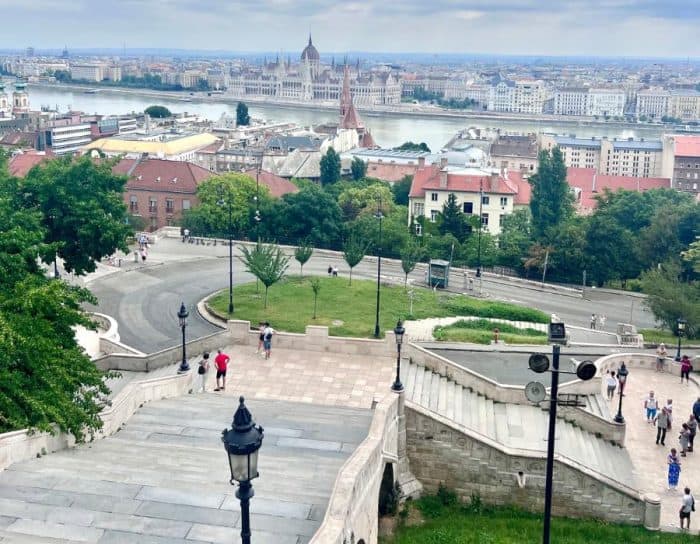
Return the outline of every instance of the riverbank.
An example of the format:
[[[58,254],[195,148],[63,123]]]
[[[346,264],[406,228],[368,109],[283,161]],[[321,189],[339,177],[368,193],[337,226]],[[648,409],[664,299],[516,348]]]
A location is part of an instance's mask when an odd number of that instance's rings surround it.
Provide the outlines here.
[[[577,127],[596,128],[658,132],[682,131],[676,127],[657,124],[596,120],[592,118],[574,118],[544,114],[538,115],[475,111],[454,111],[432,106],[423,106],[412,104],[398,104],[390,106],[360,106],[361,114],[368,116],[387,116],[405,118],[411,117],[429,119],[464,120],[467,127],[469,120],[484,122],[492,121],[495,125],[502,121],[526,123],[536,127],[540,124],[551,124],[564,125],[574,131]],[[28,86],[70,92],[84,92],[88,90],[96,89],[98,94],[107,94],[145,97],[190,103],[216,104],[220,103],[234,105],[241,101],[251,105],[270,106],[282,109],[333,112],[337,111],[338,105],[334,102],[299,102],[267,97],[247,96],[243,98],[233,96],[229,94],[216,94],[209,96],[203,92],[173,91],[163,91],[101,86],[97,84],[66,84],[32,83]]]

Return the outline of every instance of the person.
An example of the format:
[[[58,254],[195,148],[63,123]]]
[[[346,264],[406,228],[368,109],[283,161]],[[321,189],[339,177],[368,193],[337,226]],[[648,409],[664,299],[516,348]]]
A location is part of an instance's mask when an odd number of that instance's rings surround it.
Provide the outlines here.
[[[660,343],[656,351],[656,372],[664,372],[665,364],[665,360],[668,354],[666,347],[664,343]]]
[[[333,267],[330,265],[329,264],[327,271],[328,276],[331,276],[333,271]]]
[[[264,335],[265,323],[263,322],[259,322],[259,339],[258,346],[256,352],[256,354],[260,353],[264,353],[263,349],[264,345]]]
[[[612,400],[614,398],[614,394],[618,384],[618,380],[615,376],[615,371],[608,371],[608,375],[606,379],[607,390],[607,394],[608,400]]]
[[[145,263],[147,256],[147,250],[145,246],[140,249],[140,255],[143,263]]]
[[[217,369],[216,378],[216,386],[215,391],[224,391],[225,389],[227,366],[230,360],[230,358],[227,354],[223,353],[221,349],[217,349],[217,355],[214,361]],[[221,384],[218,382],[221,378]]]
[[[197,389],[197,392],[205,392],[206,388],[206,378],[209,366],[209,353],[204,351],[202,358],[199,363],[198,370],[198,377],[199,381]]]
[[[688,356],[689,355],[683,355],[680,366],[681,374],[681,385],[683,382],[684,376],[686,380],[686,385],[689,385],[689,374],[692,368],[692,365]]]
[[[184,238],[183,237],[183,242],[188,240],[190,236],[190,232],[189,229],[185,228],[183,232]]]
[[[655,395],[654,391],[650,391],[648,396],[644,403],[644,407],[646,410],[647,423],[652,424],[655,418],[658,407],[658,402],[654,395]]]
[[[679,511],[680,517],[680,527],[682,531],[684,528],[684,520],[688,520],[687,521],[685,528],[688,529],[690,528],[690,524],[691,512],[695,511],[695,503],[694,498],[689,487],[684,487],[684,494],[681,500],[681,506]]]
[[[590,323],[590,329],[595,330],[596,328],[596,324],[597,318],[596,314],[592,314],[591,316]]]
[[[679,441],[681,449],[680,455],[684,457],[688,456],[687,455],[687,451],[689,446],[689,439],[690,431],[688,427],[687,423],[683,423],[682,426],[679,437]]]
[[[696,401],[693,405],[692,410],[693,414],[698,422],[700,422],[700,397],[698,397]]]
[[[666,408],[669,420],[668,427],[669,431],[672,427],[673,415],[673,400],[669,398],[668,400],[667,398]]]
[[[333,266],[332,272],[332,276],[335,277],[339,276],[338,275],[338,268],[335,266]]]
[[[681,470],[681,463],[675,448],[671,448],[670,452],[667,458],[668,470],[668,490],[675,490],[677,487]]]
[[[263,345],[265,352],[265,358],[268,359],[270,358],[272,337],[275,331],[270,325],[269,322],[265,322],[265,327],[263,331]]]
[[[602,330],[605,328],[605,324],[607,319],[605,315],[602,315],[600,316],[598,321],[600,325],[600,329]]]
[[[664,406],[661,411],[656,416],[654,419],[654,423],[655,423],[657,427],[656,444],[664,446],[666,434],[670,424],[668,413]]]
[[[689,430],[689,440],[688,451],[693,453],[694,438],[697,433],[698,423],[694,415],[690,414],[689,418],[686,424]]]

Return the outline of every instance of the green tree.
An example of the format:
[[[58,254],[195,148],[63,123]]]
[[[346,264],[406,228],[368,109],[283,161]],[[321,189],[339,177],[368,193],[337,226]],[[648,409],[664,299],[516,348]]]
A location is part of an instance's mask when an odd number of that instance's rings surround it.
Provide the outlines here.
[[[402,269],[405,275],[405,280],[404,284],[406,289],[408,276],[415,268],[421,257],[422,253],[421,248],[413,242],[408,242],[400,252]]]
[[[314,300],[313,319],[315,320],[317,316],[317,301],[321,288],[321,282],[319,278],[312,278],[310,282],[314,296]]]
[[[396,207],[389,209],[382,200],[382,207],[386,210],[383,214],[382,225],[382,237],[381,244],[383,256],[387,257],[398,258],[402,247],[404,247],[410,238],[407,223],[407,211],[405,207]],[[359,238],[366,241],[370,247],[376,248],[380,246],[379,233],[379,223],[376,215],[376,204],[373,210],[369,207],[354,220],[348,227]]]
[[[321,158],[320,165],[320,180],[322,185],[332,184],[338,182],[341,176],[341,160],[339,155],[331,145],[328,149],[325,155]]]
[[[300,274],[303,278],[303,267],[308,261],[311,257],[313,253],[313,247],[305,243],[295,248],[294,257],[299,262],[300,266]]]
[[[66,270],[81,274],[94,271],[96,267],[95,262],[119,249],[127,251],[126,238],[132,231],[127,222],[126,208],[122,197],[126,178],[112,173],[113,161],[102,161],[98,163],[86,156],[75,159],[68,156],[59,159],[48,161],[33,169],[19,182],[17,187],[18,207],[31,207],[41,212],[47,249],[41,256],[46,263],[52,262],[55,258],[54,249],[63,260]]]
[[[442,235],[449,233],[456,237],[459,241],[463,239],[467,230],[467,226],[466,219],[457,201],[455,193],[450,193],[447,200],[443,206],[440,216],[439,225],[439,231]]]
[[[248,126],[250,123],[250,118],[247,105],[242,102],[238,102],[236,109],[236,118],[237,126]]]
[[[363,160],[358,157],[354,157],[351,163],[351,173],[353,180],[357,181],[365,177],[367,170],[367,164]]]
[[[690,244],[687,250],[681,253],[683,260],[691,265],[692,269],[696,272],[700,274],[700,236],[696,241]]]
[[[403,151],[410,151],[425,152],[430,153],[430,149],[425,142],[415,143],[411,141],[408,141],[393,149]]]
[[[349,221],[353,220],[362,214],[376,214],[378,203],[381,203],[381,210],[384,215],[390,214],[393,208],[391,191],[387,184],[381,182],[370,184],[364,187],[350,187],[338,195],[338,204],[343,212],[345,219]]]
[[[346,262],[350,268],[349,283],[351,286],[353,268],[363,260],[367,250],[367,245],[359,238],[354,234],[349,237],[344,246],[343,255]]]
[[[241,251],[243,255],[240,258],[245,265],[247,270],[263,283],[265,287],[264,308],[267,308],[268,293],[268,289],[282,278],[288,267],[289,259],[283,252],[279,246],[272,244],[265,244],[258,242],[251,249],[246,246],[242,246]]]
[[[690,338],[700,337],[700,282],[696,281],[684,282],[680,280],[680,268],[677,263],[670,262],[649,270],[641,275],[642,290],[647,296],[644,303],[654,315],[655,319],[671,331],[677,332],[677,318],[684,318],[687,322],[686,335]]]
[[[153,105],[148,107],[143,112],[153,118],[158,118],[158,119],[171,117],[172,115],[171,111],[167,108],[163,106],[157,105]]]
[[[536,174],[532,176],[528,180],[532,187],[530,206],[532,221],[533,236],[538,240],[551,240],[556,234],[556,227],[573,214],[573,199],[566,178],[567,171],[560,148],[556,147],[551,150],[540,150],[538,170]]]
[[[528,250],[532,243],[531,225],[529,209],[521,208],[510,214],[504,216],[502,226],[501,232],[498,238],[498,261],[501,265],[521,270],[523,263],[523,259],[527,254]]]
[[[409,202],[409,196],[412,183],[414,176],[406,175],[399,181],[393,184],[392,189],[395,204],[404,206],[408,206]]]

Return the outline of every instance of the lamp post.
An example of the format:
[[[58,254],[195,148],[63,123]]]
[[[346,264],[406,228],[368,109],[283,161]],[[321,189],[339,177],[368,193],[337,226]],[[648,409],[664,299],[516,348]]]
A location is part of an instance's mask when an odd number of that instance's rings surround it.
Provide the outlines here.
[[[685,331],[686,326],[687,322],[684,318],[677,318],[677,332],[678,338],[677,353],[675,359],[678,363],[681,359],[681,339]]]
[[[404,387],[400,379],[401,350],[405,329],[402,324],[402,321],[399,319],[394,330],[395,337],[397,349],[396,377],[391,389],[396,392],[400,392],[404,390]]]
[[[239,401],[239,406],[234,414],[231,429],[223,429],[221,438],[228,456],[231,475],[230,482],[232,486],[239,482],[239,488],[236,492],[236,496],[241,502],[241,544],[250,544],[251,540],[249,505],[250,500],[254,495],[251,480],[259,476],[258,469],[258,453],[264,437],[264,431],[262,427],[256,426],[251,414],[244,403],[244,397],[240,396]]]
[[[184,373],[189,371],[190,369],[189,365],[187,361],[186,352],[185,333],[187,322],[187,318],[189,314],[183,301],[177,315],[179,320],[179,326],[181,327],[182,335],[182,360],[179,368],[177,373]]]
[[[255,229],[256,243],[259,242],[259,226],[261,219],[259,208],[260,203],[259,196],[259,176],[261,172],[262,158],[258,163],[256,173],[256,194],[254,198],[255,208],[255,213],[254,217],[255,225]]]
[[[379,222],[379,236],[378,253],[377,276],[376,305],[376,311],[374,335],[375,338],[380,338],[380,333],[379,317],[380,311],[380,277],[381,271],[382,239],[382,225],[383,215],[381,209],[381,199],[379,199],[377,211],[375,215]]]
[[[483,226],[482,222],[483,210],[483,181],[480,180],[480,190],[479,192],[480,198],[478,230],[478,247],[477,264],[476,277],[481,278],[481,233]]]
[[[232,250],[233,244],[232,221],[232,198],[231,199],[230,189],[227,201],[224,201],[222,195],[217,203],[222,206],[227,203],[228,207],[228,235],[229,257],[229,297],[228,314],[230,315],[234,313],[233,296],[233,261]]]
[[[629,372],[623,361],[618,371],[619,389],[619,398],[618,411],[614,418],[614,421],[619,424],[624,424],[625,420],[622,414],[622,399],[627,377]]]

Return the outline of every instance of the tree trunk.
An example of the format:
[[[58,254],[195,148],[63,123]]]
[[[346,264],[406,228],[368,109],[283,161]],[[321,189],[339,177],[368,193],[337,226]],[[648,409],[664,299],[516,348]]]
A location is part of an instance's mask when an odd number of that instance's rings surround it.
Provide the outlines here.
[[[352,272],[353,268],[351,266],[350,270],[349,279],[349,285],[351,285],[352,281]]]
[[[303,278],[303,264],[300,264],[300,277]]]
[[[407,283],[408,273],[405,273],[405,278],[404,287],[406,291],[407,288]]]
[[[265,310],[267,307],[268,289],[267,285],[266,287],[265,285],[265,290],[264,305]]]
[[[313,319],[315,320],[317,316],[316,309],[317,311],[317,294],[314,294],[314,306]]]

